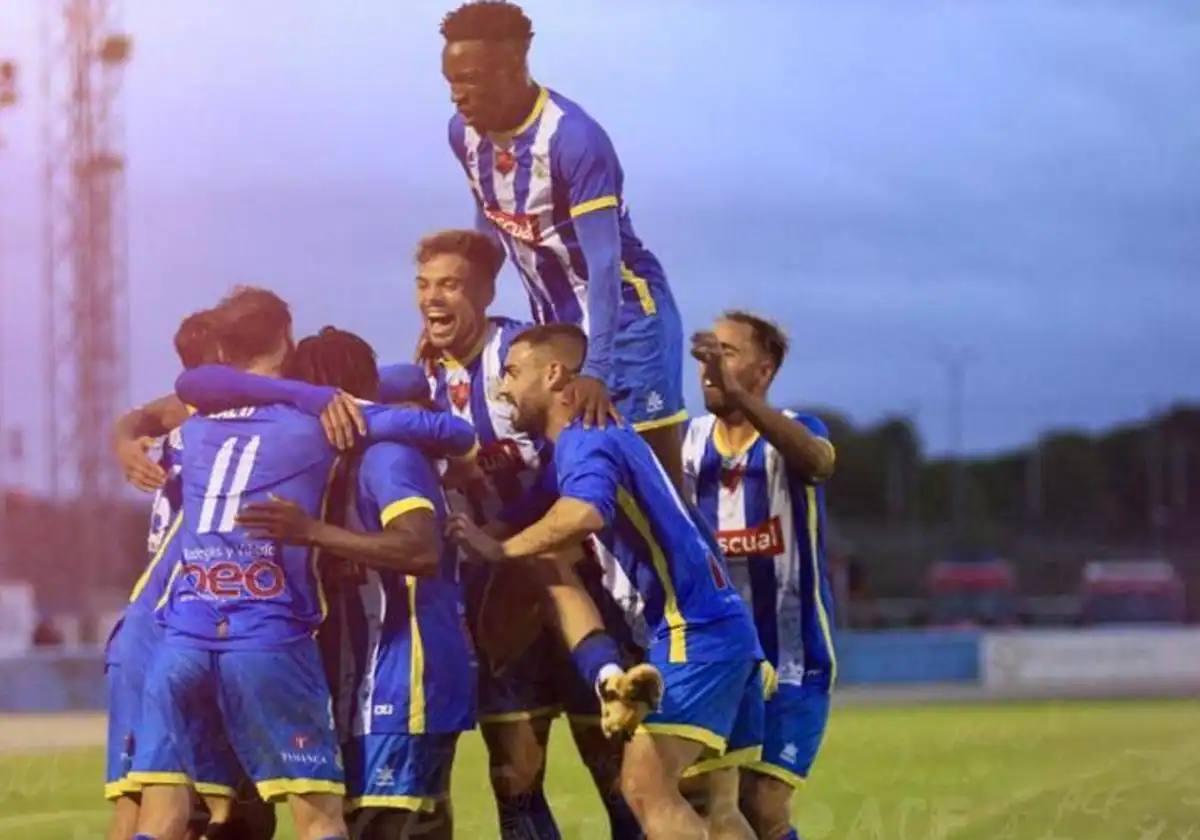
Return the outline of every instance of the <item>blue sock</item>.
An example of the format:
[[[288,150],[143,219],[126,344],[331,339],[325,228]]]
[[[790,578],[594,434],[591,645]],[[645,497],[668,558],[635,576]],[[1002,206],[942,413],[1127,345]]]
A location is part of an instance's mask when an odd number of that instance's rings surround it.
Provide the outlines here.
[[[132,840],[158,840],[154,836],[147,834],[139,833],[135,834]]]
[[[561,840],[560,834],[542,790],[538,790],[506,798],[497,797],[501,836],[502,840]]]
[[[644,834],[641,827],[625,799],[619,792],[610,792],[602,798],[602,802],[608,814],[610,823],[612,840],[644,840]]]
[[[787,834],[782,837],[781,840],[800,840],[797,829],[792,827]]]
[[[616,642],[608,635],[602,631],[594,631],[581,640],[569,654],[576,669],[589,686],[594,686],[603,667],[610,664],[620,664],[620,654]]]

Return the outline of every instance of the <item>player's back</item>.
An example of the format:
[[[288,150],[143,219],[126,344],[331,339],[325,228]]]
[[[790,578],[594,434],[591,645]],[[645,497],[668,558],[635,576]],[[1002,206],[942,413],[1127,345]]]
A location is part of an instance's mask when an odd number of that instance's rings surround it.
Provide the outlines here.
[[[184,522],[179,535],[183,561],[170,587],[163,615],[170,637],[210,648],[267,648],[281,646],[310,635],[322,620],[326,604],[316,572],[316,557],[309,548],[253,538],[235,521],[242,505],[277,497],[298,503],[309,515],[320,517],[335,456],[316,419],[289,406],[270,405],[190,418],[183,426],[184,454],[183,485]]]
[[[677,662],[734,659],[758,655],[758,641],[745,604],[730,583],[723,559],[711,533],[684,503],[646,442],[626,424],[586,430],[576,422],[562,432],[555,447],[559,491],[565,496],[580,498],[598,507],[610,525],[599,537],[617,558],[629,579],[643,597],[646,621],[651,633],[650,660]]]

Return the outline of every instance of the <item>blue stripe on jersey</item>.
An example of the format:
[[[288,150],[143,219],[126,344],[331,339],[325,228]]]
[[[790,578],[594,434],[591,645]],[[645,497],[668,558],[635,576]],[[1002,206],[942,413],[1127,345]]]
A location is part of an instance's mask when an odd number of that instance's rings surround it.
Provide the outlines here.
[[[537,271],[549,294],[555,322],[578,324],[583,322],[583,310],[561,262],[554,252],[547,248],[537,246],[535,253]]]
[[[778,585],[774,555],[755,554],[747,557],[752,600],[752,610],[761,645],[768,660],[777,665],[779,661],[779,642],[777,608]],[[744,484],[743,498],[746,524],[766,523],[770,518],[770,500],[765,459],[765,447],[757,446],[751,451],[742,480]]]
[[[532,147],[536,132],[528,131],[514,139],[514,155],[516,162],[516,167],[514,175],[514,193],[515,211],[519,214],[525,214],[530,191],[533,163]]]
[[[478,182],[483,196],[485,206],[490,207],[499,206],[494,186],[494,164],[493,159],[494,147],[490,140],[484,139],[479,143],[477,158],[477,165],[479,172]]]

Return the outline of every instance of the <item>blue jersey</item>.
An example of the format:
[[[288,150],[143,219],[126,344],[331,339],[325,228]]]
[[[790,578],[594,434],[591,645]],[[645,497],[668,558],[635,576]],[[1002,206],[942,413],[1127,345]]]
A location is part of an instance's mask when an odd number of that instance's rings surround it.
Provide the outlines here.
[[[480,348],[471,357],[461,361],[445,356],[436,365],[432,382],[435,405],[475,426],[479,449],[476,454],[476,462],[488,480],[484,485],[448,492],[451,507],[456,511],[468,514],[480,523],[495,520],[506,501],[516,499],[533,484],[543,463],[548,459],[548,443],[535,441],[512,426],[513,405],[497,396],[503,373],[503,365],[512,341],[528,325],[511,319],[491,317]]]
[[[356,564],[357,574],[341,578],[337,637],[339,720],[349,720],[349,734],[400,733],[449,733],[474,727],[476,670],[473,650],[466,629],[456,549],[446,542],[436,574],[422,577]],[[352,491],[346,501],[346,524],[354,530],[379,532],[397,517],[419,508],[434,512],[440,531],[447,512],[436,469],[420,451],[402,444],[380,443],[367,448],[349,482]]]
[[[164,593],[179,557],[178,544],[175,538],[182,519],[182,432],[178,427],[156,443],[157,461],[166,474],[165,484],[156,491],[153,499],[147,541],[148,563],[132,589],[129,599],[130,609],[152,611]]]
[[[214,649],[280,647],[312,634],[325,615],[326,605],[316,570],[317,554],[309,548],[253,538],[235,522],[241,506],[277,497],[297,502],[309,516],[321,518],[335,456],[317,419],[290,406],[266,405],[192,417],[182,427],[184,447],[183,490],[184,523],[178,536],[182,560],[166,598],[162,615],[170,637]]]
[[[635,431],[624,425],[585,429],[576,421],[561,433],[554,450],[558,493],[588,503],[602,515],[605,525],[599,539],[616,559],[625,577],[639,593],[649,640],[648,659],[655,664],[735,660],[761,656],[754,628],[744,603],[730,582],[725,564],[710,532],[684,504],[647,444]]]
[[[655,313],[660,304],[674,306],[659,262],[637,237],[623,195],[623,171],[605,130],[577,104],[543,87],[529,116],[517,129],[505,135],[481,134],[456,114],[449,123],[450,146],[462,165],[481,214],[498,233],[528,292],[535,321],[574,323],[589,332],[587,296],[588,271],[573,220],[597,209],[619,209],[622,288],[621,322]]]
[[[831,631],[833,618],[832,594],[825,555],[825,490],[789,470],[780,452],[759,435],[747,446],[735,451],[724,440],[713,415],[690,420],[682,452],[688,493],[709,525],[715,530],[735,583],[751,607],[765,655],[776,666],[781,683],[831,686],[836,677],[836,662]],[[828,430],[817,417],[786,412],[820,438],[828,440]]]

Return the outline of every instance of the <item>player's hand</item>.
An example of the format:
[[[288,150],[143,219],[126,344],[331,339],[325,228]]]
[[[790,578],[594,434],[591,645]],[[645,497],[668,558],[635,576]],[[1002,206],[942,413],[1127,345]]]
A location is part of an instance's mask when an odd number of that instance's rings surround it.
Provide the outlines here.
[[[272,496],[269,501],[252,503],[241,508],[237,517],[237,524],[247,530],[252,537],[296,544],[308,544],[312,542],[316,523],[297,503]]]
[[[769,660],[763,660],[760,664],[759,674],[762,685],[763,700],[769,700],[778,692],[778,675],[776,670]]]
[[[737,380],[726,368],[724,353],[715,334],[709,331],[702,331],[693,333],[691,355],[701,363],[705,384],[722,391],[728,402],[736,405],[744,392]]]
[[[338,390],[322,412],[320,422],[330,444],[340,451],[346,451],[353,448],[358,436],[365,436],[367,431],[361,407],[354,397],[344,391]]]
[[[629,738],[650,712],[658,708],[664,688],[662,675],[654,666],[644,663],[635,666],[628,671],[606,680],[600,687],[601,711],[601,727],[606,737],[619,736]]]
[[[445,533],[447,537],[477,559],[486,562],[503,562],[507,559],[501,542],[485,532],[464,514],[452,514],[448,520]]]
[[[145,492],[152,492],[162,487],[165,483],[167,475],[164,469],[146,454],[154,444],[154,439],[149,437],[139,437],[132,439],[120,439],[115,442],[115,452],[127,482],[136,488]]]
[[[599,427],[604,429],[610,419],[615,422],[621,422],[621,416],[612,402],[606,385],[601,379],[581,374],[567,384],[562,396],[573,409],[573,419],[581,419],[585,428]]]

